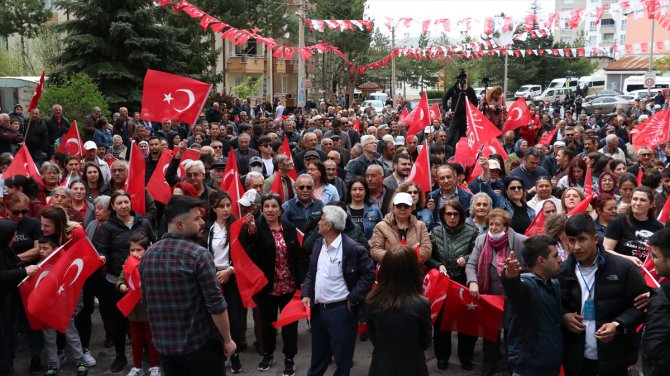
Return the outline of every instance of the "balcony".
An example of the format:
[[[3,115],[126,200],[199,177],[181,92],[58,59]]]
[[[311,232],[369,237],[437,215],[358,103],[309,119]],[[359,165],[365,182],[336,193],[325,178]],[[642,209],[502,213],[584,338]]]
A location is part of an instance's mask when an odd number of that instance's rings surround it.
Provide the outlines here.
[[[287,65],[285,60],[277,59],[273,59],[274,73],[287,73]]]
[[[305,62],[305,69],[307,74],[311,74],[316,73],[317,69],[317,61],[315,57]],[[290,73],[297,74],[298,72],[298,59],[293,59],[286,62],[286,73]]]
[[[264,72],[264,59],[262,56],[254,55],[234,55],[228,57],[227,62],[227,69],[229,72],[242,73],[256,73],[256,74]]]

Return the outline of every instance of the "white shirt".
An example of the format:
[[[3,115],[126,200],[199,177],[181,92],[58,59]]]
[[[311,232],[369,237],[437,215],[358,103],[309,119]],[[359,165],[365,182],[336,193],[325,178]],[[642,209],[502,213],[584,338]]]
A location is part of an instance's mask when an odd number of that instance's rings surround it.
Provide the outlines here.
[[[328,246],[324,240],[317,262],[317,267],[315,281],[315,303],[321,303],[325,304],[338,302],[346,300],[349,292],[344,279],[342,261],[343,263],[342,236],[338,234],[338,237]]]
[[[263,159],[262,157],[262,162],[264,163],[266,175],[269,176],[273,174],[274,170],[274,165],[272,157],[268,159]]]
[[[576,264],[575,269],[575,273],[581,289],[581,305],[582,309],[581,314],[583,315],[585,302],[589,297],[589,292],[588,287],[591,287],[590,295],[594,302],[595,307],[595,278],[598,266],[597,265],[597,256],[594,264],[588,267],[580,266],[578,261]],[[595,320],[588,320],[584,319],[583,323],[585,326],[585,336],[584,357],[593,360],[598,360],[597,345],[597,341],[595,337],[596,325]]]
[[[224,225],[223,229],[219,224],[215,222],[212,226],[210,230],[212,234],[211,237],[211,248],[213,251],[213,255],[214,263],[217,269],[220,269],[228,267],[231,265],[230,256],[230,244],[227,240],[227,232]]]

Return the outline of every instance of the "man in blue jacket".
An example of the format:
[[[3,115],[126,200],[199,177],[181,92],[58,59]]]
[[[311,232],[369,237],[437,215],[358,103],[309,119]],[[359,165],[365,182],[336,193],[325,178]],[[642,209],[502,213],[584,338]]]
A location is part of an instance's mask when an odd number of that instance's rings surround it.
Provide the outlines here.
[[[501,279],[505,294],[510,307],[510,322],[507,340],[508,348],[508,360],[514,375],[532,376],[557,375],[561,366],[563,347],[561,328],[562,321],[560,288],[557,278],[559,274],[561,261],[556,245],[558,241],[546,235],[539,235],[525,239],[522,254],[529,270],[522,272],[513,250],[506,262],[506,267]]]
[[[375,271],[373,261],[364,247],[342,233],[346,225],[347,214],[342,208],[328,205],[324,207],[318,230],[322,238],[315,243],[301,293],[303,305],[311,307],[312,349],[311,364],[307,376],[322,376],[326,371],[333,356],[337,368],[334,375],[346,376],[350,374],[355,345],[358,319],[358,308],[371,288],[375,278]]]

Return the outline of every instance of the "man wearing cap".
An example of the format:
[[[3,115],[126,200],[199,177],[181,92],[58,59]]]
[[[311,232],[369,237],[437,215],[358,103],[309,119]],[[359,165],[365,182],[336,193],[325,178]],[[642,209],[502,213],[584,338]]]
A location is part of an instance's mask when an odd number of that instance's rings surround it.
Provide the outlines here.
[[[226,164],[222,162],[214,162],[211,166],[210,174],[211,178],[211,183],[209,187],[215,190],[220,186],[222,180],[223,174]]]
[[[366,135],[361,137],[361,145],[363,150],[363,154],[357,158],[350,161],[345,168],[346,172],[345,182],[347,185],[352,181],[355,176],[364,176],[369,166],[374,165],[378,165],[384,168],[383,163],[376,159],[377,145],[375,137],[371,135]]]
[[[296,196],[292,199],[285,201],[282,205],[283,212],[282,216],[282,220],[293,223],[300,231],[306,234],[315,226],[321,217],[324,204],[320,200],[313,198],[313,194],[314,182],[312,177],[307,174],[300,174],[296,180],[295,185]]]
[[[105,185],[110,182],[111,176],[110,168],[107,162],[101,159],[97,155],[97,146],[95,142],[91,141],[84,142],[84,151],[85,153],[82,161],[83,163],[90,162],[96,163],[100,168]]]
[[[242,207],[246,208],[247,213],[249,212],[257,214],[260,209],[261,201],[261,194],[255,189],[248,189],[243,195],[238,201],[238,202]]]
[[[352,145],[348,134],[342,131],[342,122],[338,119],[334,119],[331,124],[332,130],[325,133],[323,138],[330,138],[334,135],[340,136],[341,140],[341,145],[345,148],[350,149]]]
[[[388,176],[384,179],[383,184],[388,191],[395,192],[399,185],[405,181],[411,171],[412,167],[412,163],[410,159],[409,155],[403,152],[393,155],[392,167],[393,173]]]
[[[495,159],[488,159],[488,173],[489,177],[486,181],[484,171],[477,178],[472,180],[468,185],[468,187],[473,194],[477,193],[482,191],[481,186],[482,183],[488,183],[493,191],[500,192],[504,191],[505,185],[503,179],[501,179],[502,174],[502,170],[499,161]]]

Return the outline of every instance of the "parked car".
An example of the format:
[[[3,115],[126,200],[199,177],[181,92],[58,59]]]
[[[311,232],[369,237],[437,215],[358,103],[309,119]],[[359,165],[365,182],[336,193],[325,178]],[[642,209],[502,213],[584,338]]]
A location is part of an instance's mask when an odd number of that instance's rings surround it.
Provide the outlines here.
[[[375,111],[377,114],[381,114],[383,110],[384,106],[384,102],[380,100],[365,100],[361,105],[361,109],[364,110],[368,107],[372,107]]]
[[[587,95],[584,99],[584,101],[591,101],[597,98],[602,97],[610,97],[619,96],[623,94],[623,93],[617,90],[607,89],[599,92],[595,94],[589,95]]]
[[[538,96],[531,97],[531,101],[537,105],[541,103],[549,104],[553,103],[557,100],[555,99],[562,100],[564,99],[566,95],[567,95],[574,91],[570,88],[546,88],[543,93]]]
[[[366,98],[366,100],[377,100],[381,101],[385,103],[388,99],[389,98],[387,94],[383,92],[375,92],[373,93],[369,93]]]
[[[653,89],[647,90],[649,89],[635,90],[630,92],[627,94],[633,96],[633,100],[638,99],[644,99],[647,94],[650,93],[651,98],[654,99],[656,95],[664,90],[665,89],[661,88],[655,89],[657,88]]]
[[[542,89],[541,85],[522,85],[514,94],[514,99],[519,99],[517,98],[524,97],[528,101],[531,97],[538,96],[542,93]]]
[[[619,96],[612,97],[603,97],[597,98],[592,101],[583,103],[582,108],[584,112],[589,115],[594,113],[596,108],[601,107],[604,114],[615,112],[617,106],[622,106],[626,109],[630,108],[630,101],[626,98]]]

